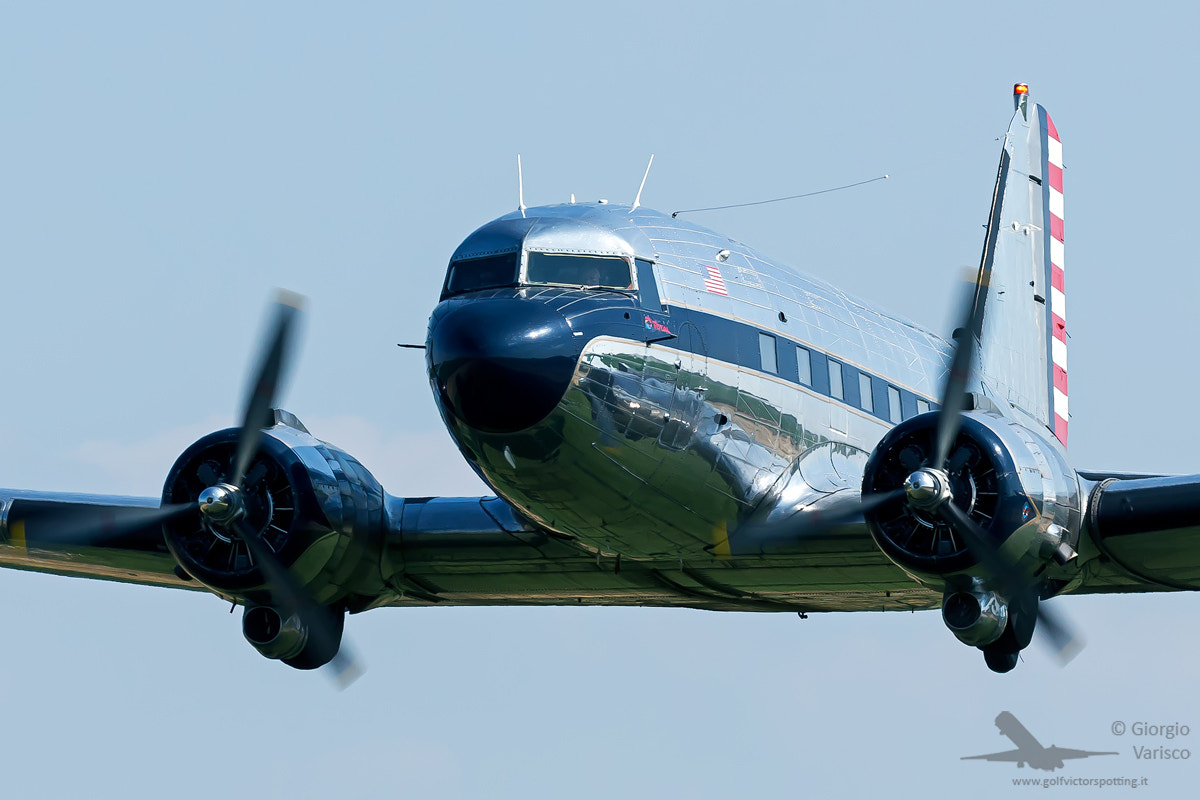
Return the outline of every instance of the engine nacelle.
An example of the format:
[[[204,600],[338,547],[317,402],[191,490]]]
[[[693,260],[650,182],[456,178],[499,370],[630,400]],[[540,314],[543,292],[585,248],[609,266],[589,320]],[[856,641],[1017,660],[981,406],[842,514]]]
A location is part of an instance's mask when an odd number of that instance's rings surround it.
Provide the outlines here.
[[[345,609],[349,593],[361,587],[365,594],[373,591],[372,574],[378,580],[378,562],[383,536],[384,489],[354,457],[311,436],[288,412],[275,411],[276,424],[262,431],[259,450],[243,478],[245,519],[299,581],[317,605]],[[183,571],[221,596],[246,602],[248,606],[271,607],[272,601],[265,576],[238,537],[205,522],[198,510],[170,519],[164,526],[165,543]],[[228,429],[205,436],[185,450],[169,472],[163,491],[163,504],[195,502],[203,490],[228,480],[239,436],[239,429]],[[296,632],[281,632],[285,639]]]
[[[961,427],[944,468],[951,484],[951,501],[983,530],[1010,563],[1031,576],[1053,559],[1061,564],[1073,557],[1081,526],[1081,492],[1075,472],[1067,465],[1061,450],[1044,435],[996,413],[976,410],[962,414]],[[865,515],[874,540],[886,555],[919,582],[940,589],[946,585],[968,590],[973,579],[983,574],[965,541],[940,516],[914,508],[900,491],[895,499],[872,508]],[[911,473],[930,464],[935,446],[938,412],[930,412],[902,422],[885,435],[867,461],[863,481],[863,498],[900,489]]]

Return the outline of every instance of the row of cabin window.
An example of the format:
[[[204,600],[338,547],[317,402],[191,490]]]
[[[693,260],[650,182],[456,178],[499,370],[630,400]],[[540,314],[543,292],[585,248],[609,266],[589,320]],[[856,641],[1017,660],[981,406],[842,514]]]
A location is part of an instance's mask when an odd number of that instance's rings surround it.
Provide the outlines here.
[[[825,388],[831,397],[848,402],[856,398],[846,398],[845,374],[857,375],[857,406],[863,410],[893,423],[901,422],[905,416],[905,405],[910,405],[909,415],[924,413],[930,410],[929,402],[921,398],[915,398],[915,404],[904,404],[904,395],[900,389],[863,372],[847,367],[840,362],[796,344],[798,380],[801,384],[816,388]],[[759,336],[761,367],[764,371],[779,375],[779,369],[776,337],[761,332]],[[814,362],[825,361],[828,377],[828,387],[815,387],[813,379]]]

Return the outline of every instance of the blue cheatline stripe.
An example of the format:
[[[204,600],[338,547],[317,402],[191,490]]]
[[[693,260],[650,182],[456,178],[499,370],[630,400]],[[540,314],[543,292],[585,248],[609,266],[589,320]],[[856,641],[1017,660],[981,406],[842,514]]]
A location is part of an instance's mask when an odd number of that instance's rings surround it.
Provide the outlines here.
[[[699,331],[699,336],[682,336],[664,344],[710,359],[735,365],[778,378],[798,387],[803,386],[846,406],[861,411],[859,372],[871,378],[873,410],[867,413],[887,423],[895,422],[889,418],[888,386],[892,386],[900,392],[902,417],[906,419],[916,415],[918,399],[925,400],[933,410],[939,406],[934,400],[896,385],[885,377],[861,370],[806,343],[802,343],[746,323],[695,309],[670,306],[669,312],[672,327],[679,330],[682,325],[690,323]],[[763,370],[761,362],[759,333],[766,333],[776,339],[776,373]],[[831,397],[828,363],[829,359],[841,364],[843,399]],[[809,351],[811,384],[801,383],[797,359],[798,347]]]

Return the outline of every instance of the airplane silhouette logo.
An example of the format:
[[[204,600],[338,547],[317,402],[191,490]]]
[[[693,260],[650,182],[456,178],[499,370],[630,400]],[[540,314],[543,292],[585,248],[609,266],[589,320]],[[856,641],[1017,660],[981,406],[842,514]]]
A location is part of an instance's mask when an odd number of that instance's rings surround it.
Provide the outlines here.
[[[960,760],[980,760],[1016,762],[1018,767],[1029,767],[1051,772],[1064,766],[1064,760],[1086,758],[1091,756],[1118,755],[1116,751],[1087,751],[1063,748],[1055,746],[1043,747],[1029,731],[1009,711],[1003,711],[997,716],[995,723],[1001,735],[1008,737],[1018,749],[996,753],[964,757]]]

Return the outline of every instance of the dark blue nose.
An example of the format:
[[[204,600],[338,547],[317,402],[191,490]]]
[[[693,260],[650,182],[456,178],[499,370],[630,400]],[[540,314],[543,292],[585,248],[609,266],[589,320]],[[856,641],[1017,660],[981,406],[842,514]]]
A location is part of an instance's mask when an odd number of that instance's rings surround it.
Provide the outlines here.
[[[431,321],[428,346],[430,374],[441,403],[468,426],[481,432],[506,433],[526,429],[544,418],[561,400],[573,375],[581,346],[562,314],[537,301],[515,298],[491,298],[475,300],[450,301],[449,307]]]

